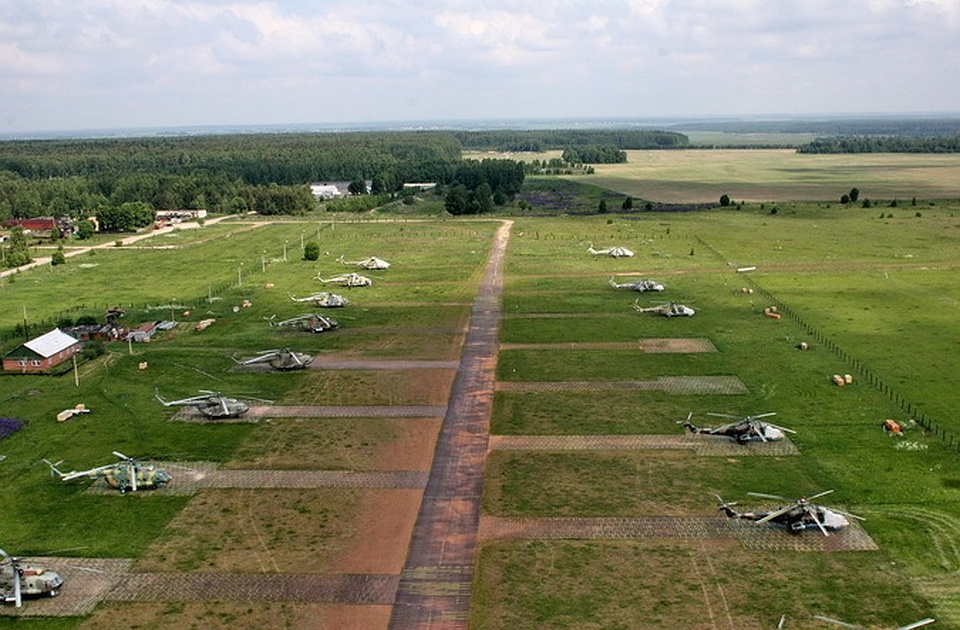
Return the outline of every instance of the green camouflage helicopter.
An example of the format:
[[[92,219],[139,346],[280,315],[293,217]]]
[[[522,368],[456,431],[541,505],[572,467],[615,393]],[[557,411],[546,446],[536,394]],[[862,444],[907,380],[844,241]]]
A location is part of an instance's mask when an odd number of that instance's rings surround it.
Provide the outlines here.
[[[56,596],[63,583],[62,577],[58,574],[40,567],[24,563],[18,558],[8,555],[6,551],[0,548],[0,595],[5,603],[12,603],[18,608],[22,606],[22,597]]]
[[[53,463],[48,460],[44,460],[50,467],[52,472],[59,476],[62,481],[68,481],[79,478],[98,479],[103,478],[108,486],[118,490],[123,494],[129,491],[149,490],[156,489],[172,481],[172,476],[165,471],[157,468],[153,465],[142,464],[137,460],[117,451],[112,451],[121,461],[81,471],[63,472],[56,467],[62,462]]]

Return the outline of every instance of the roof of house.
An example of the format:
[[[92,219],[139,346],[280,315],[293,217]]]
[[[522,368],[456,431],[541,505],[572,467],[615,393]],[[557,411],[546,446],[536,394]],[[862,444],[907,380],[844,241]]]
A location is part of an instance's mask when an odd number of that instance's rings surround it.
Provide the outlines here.
[[[78,343],[77,339],[63,332],[58,327],[51,331],[29,341],[24,344],[25,347],[43,357],[48,358]]]
[[[10,227],[19,226],[26,230],[48,230],[56,228],[56,222],[53,218],[45,217],[40,218],[20,219],[12,219],[3,222],[4,227]]]

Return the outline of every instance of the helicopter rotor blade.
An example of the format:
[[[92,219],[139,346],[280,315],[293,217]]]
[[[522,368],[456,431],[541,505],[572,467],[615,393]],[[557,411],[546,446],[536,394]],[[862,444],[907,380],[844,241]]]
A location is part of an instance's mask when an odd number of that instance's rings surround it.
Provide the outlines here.
[[[794,509],[795,505],[790,505],[769,513],[756,521],[759,524],[768,522]]]
[[[770,412],[768,413],[764,413],[762,414],[747,416],[752,419],[757,419],[774,416],[777,415],[776,412]]]
[[[746,493],[751,496],[762,498],[774,499],[782,501],[787,501],[792,503],[796,500],[786,498],[781,496],[761,493],[751,492]]]
[[[11,568],[13,573],[14,589],[14,599],[15,607],[18,608],[22,607],[21,578],[19,569],[16,562],[11,559]]]
[[[817,620],[841,626],[847,628],[851,630],[869,630],[863,627],[851,624],[845,622],[830,618],[825,617],[818,615],[814,615],[813,618]]]
[[[119,458],[123,460],[132,461],[132,458],[118,451],[112,451],[112,454]]]
[[[830,510],[832,511],[857,520],[864,521],[868,519],[857,515],[843,510],[831,507]]]
[[[935,619],[931,618],[927,618],[901,627],[895,630],[910,630],[934,623]]]
[[[806,498],[811,501],[818,498],[834,492],[833,488],[830,490],[824,491],[815,495],[808,497]]]
[[[829,536],[829,533],[818,516],[816,507],[808,507],[808,512],[824,536]]]
[[[796,432],[797,431],[778,425],[777,425],[770,423],[764,423],[767,424],[767,425],[777,429],[788,433],[795,434]]]

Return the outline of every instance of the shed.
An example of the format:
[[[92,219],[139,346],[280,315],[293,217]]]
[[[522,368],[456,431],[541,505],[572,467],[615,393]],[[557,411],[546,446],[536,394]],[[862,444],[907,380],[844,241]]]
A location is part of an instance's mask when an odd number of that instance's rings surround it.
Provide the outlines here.
[[[12,351],[3,358],[3,367],[5,371],[39,372],[53,367],[75,355],[81,347],[79,340],[63,332],[58,327],[23,344]]]

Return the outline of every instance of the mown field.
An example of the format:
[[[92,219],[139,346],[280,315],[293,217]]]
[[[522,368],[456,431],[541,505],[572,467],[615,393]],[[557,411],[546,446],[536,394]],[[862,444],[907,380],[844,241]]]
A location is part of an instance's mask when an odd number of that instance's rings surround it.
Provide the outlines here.
[[[237,370],[234,358],[249,357],[266,348],[292,347],[320,358],[456,360],[472,298],[497,223],[408,222],[335,224],[314,221],[295,224],[218,226],[143,242],[136,247],[112,247],[69,259],[66,265],[23,272],[1,286],[1,325],[9,331],[20,321],[25,306],[28,317],[55,322],[85,314],[102,318],[107,305],[122,304],[127,310],[123,324],[173,318],[179,326],[146,344],[109,344],[107,354],[79,366],[77,386],[72,372],[59,376],[0,376],[0,415],[27,420],[27,427],[0,442],[3,547],[18,555],[57,555],[137,559],[138,570],[157,571],[311,572],[343,572],[363,547],[376,551],[383,542],[361,540],[374,528],[372,514],[392,510],[387,532],[415,517],[416,491],[273,490],[206,490],[192,496],[158,491],[129,496],[86,493],[89,482],[62,483],[52,478],[42,459],[61,460],[63,470],[82,469],[113,462],[115,450],[149,461],[177,462],[169,471],[176,478],[191,478],[211,464],[233,469],[320,470],[421,470],[427,467],[439,419],[296,418],[256,423],[197,423],[169,421],[176,409],[164,408],[153,394],[182,399],[205,389],[270,400],[282,405],[444,405],[453,370],[316,370],[282,373]],[[211,618],[213,608],[175,606],[156,611],[150,604],[103,604],[92,618],[0,619],[0,627],[66,628],[158,626],[181,629],[239,619],[263,628],[286,622],[339,628],[342,619],[328,609],[306,613],[309,607],[263,606],[264,615],[230,606]],[[268,322],[317,309],[289,300],[323,290],[334,290],[353,301],[349,307],[326,312],[342,324],[336,332],[315,335],[270,326]],[[328,277],[351,270],[334,261],[341,254],[352,261],[376,254],[394,263],[390,270],[372,273],[374,286],[352,290],[321,284],[314,276]],[[299,244],[302,234],[321,243],[320,261],[302,261]],[[61,409],[83,403],[93,412],[61,424],[53,419]],[[405,545],[388,552],[370,552],[398,572]],[[397,512],[388,502],[396,495],[414,511]],[[200,333],[193,326],[206,317],[217,320]],[[353,627],[362,627],[364,617],[354,615]],[[358,571],[389,572],[376,566]]]
[[[736,375],[749,391],[733,395],[559,388],[555,391],[500,391],[491,424],[493,435],[590,435],[675,434],[688,413],[710,425],[709,412],[741,414],[777,412],[776,421],[797,431],[798,457],[709,457],[669,451],[550,452],[546,451],[494,451],[489,461],[484,511],[499,517],[601,517],[710,515],[718,495],[752,506],[748,491],[799,497],[831,489],[830,502],[867,518],[864,527],[881,548],[877,552],[745,552],[736,544],[680,541],[498,540],[483,546],[472,627],[481,628],[772,628],[784,614],[790,627],[822,627],[809,619],[815,613],[877,627],[895,627],[926,616],[938,617],[940,627],[958,627],[958,592],[951,587],[960,569],[955,525],[960,524],[956,470],[959,424],[953,417],[960,400],[951,384],[956,373],[951,348],[957,336],[957,204],[938,202],[921,210],[843,208],[832,204],[780,203],[776,215],[754,204],[738,210],[561,219],[519,219],[514,227],[504,299],[503,343],[498,378],[509,383],[643,381],[678,375]],[[687,354],[645,354],[627,346],[631,341],[670,338],[709,338],[718,352]],[[672,299],[699,309],[695,318],[669,319],[632,311],[634,299],[644,306]],[[644,295],[609,288],[609,277],[652,277],[668,286],[664,294]],[[624,245],[638,252],[633,259],[592,258],[588,246]],[[911,426],[902,446],[882,433],[879,423],[890,416]],[[791,313],[779,321],[764,317],[763,308],[776,302]],[[852,371],[855,384],[839,389],[828,377]],[[923,414],[934,430],[912,425]],[[800,341],[811,342],[811,351],[797,350]],[[879,379],[873,385],[858,369]]]
[[[960,203],[930,199],[947,161],[913,169],[932,179],[880,193],[884,167],[855,161],[847,175],[814,184],[834,197],[857,185],[865,198],[899,197],[899,206],[843,207],[834,202],[774,201],[797,182],[772,166],[765,180],[759,161],[751,166],[759,202],[724,210],[515,219],[506,266],[498,378],[503,384],[560,383],[551,391],[504,389],[496,394],[490,433],[496,436],[675,435],[688,412],[705,424],[709,413],[777,413],[776,422],[796,430],[797,457],[709,456],[670,450],[560,452],[494,450],[489,456],[482,510],[486,518],[711,516],[719,495],[750,509],[752,491],[795,497],[833,489],[828,502],[861,515],[878,551],[750,551],[734,540],[489,540],[480,545],[469,626],[473,630],[571,628],[774,628],[783,614],[790,628],[817,628],[812,613],[890,629],[930,615],[944,628],[960,628],[960,491],[956,375]],[[262,557],[307,571],[349,571],[351,555],[376,513],[376,501],[359,492],[202,493],[193,497],[155,494],[125,498],[85,493],[86,484],[53,481],[40,458],[63,459],[68,468],[107,463],[112,450],[171,462],[212,462],[231,468],[366,470],[404,469],[400,458],[437,428],[403,420],[293,420],[283,423],[174,423],[152,395],[185,396],[209,388],[270,399],[282,404],[435,404],[449,385],[449,373],[350,370],[284,374],[236,371],[232,357],[286,345],[321,357],[455,360],[497,222],[447,219],[390,223],[307,221],[255,226],[230,222],[129,247],[110,247],[18,275],[0,285],[0,329],[12,330],[23,318],[53,322],[123,304],[129,322],[173,318],[181,322],[174,334],[140,346],[117,345],[72,376],[0,376],[0,415],[28,419],[28,427],[0,442],[0,527],[3,547],[18,554],[134,558],[143,570],[258,572]],[[224,627],[243,623],[269,627],[338,627],[324,611],[305,606],[220,605],[105,604],[90,617],[23,621],[0,617],[0,628]],[[270,328],[265,319],[314,310],[289,300],[324,288],[313,276],[338,274],[340,254],[351,260],[374,254],[395,263],[367,289],[340,290],[356,303],[331,315],[343,323],[338,332],[313,336]],[[645,174],[603,170],[585,182],[610,188],[581,189],[569,181],[532,180],[570,192],[585,209],[625,194],[654,199]],[[592,385],[670,376],[736,377],[746,390],[735,394],[591,389]],[[709,339],[714,352],[653,354],[630,346],[644,339]],[[642,307],[673,299],[698,309],[695,318],[669,319],[633,311],[634,300]],[[608,279],[653,276],[668,288],[656,296],[613,290]],[[732,157],[726,166],[673,165],[673,177],[709,180],[740,168]],[[630,260],[591,256],[587,246],[625,245],[638,253]],[[94,412],[59,425],[52,417],[80,401]],[[884,417],[905,423],[908,436],[899,442],[879,429]],[[301,237],[321,243],[321,261],[300,260]],[[851,373],[855,383],[840,389],[829,381],[833,373]],[[717,188],[705,197],[752,198],[731,188]],[[772,302],[787,315],[778,321],[763,316]],[[206,316],[218,320],[201,333],[191,325]],[[801,177],[832,170],[824,161]]]

